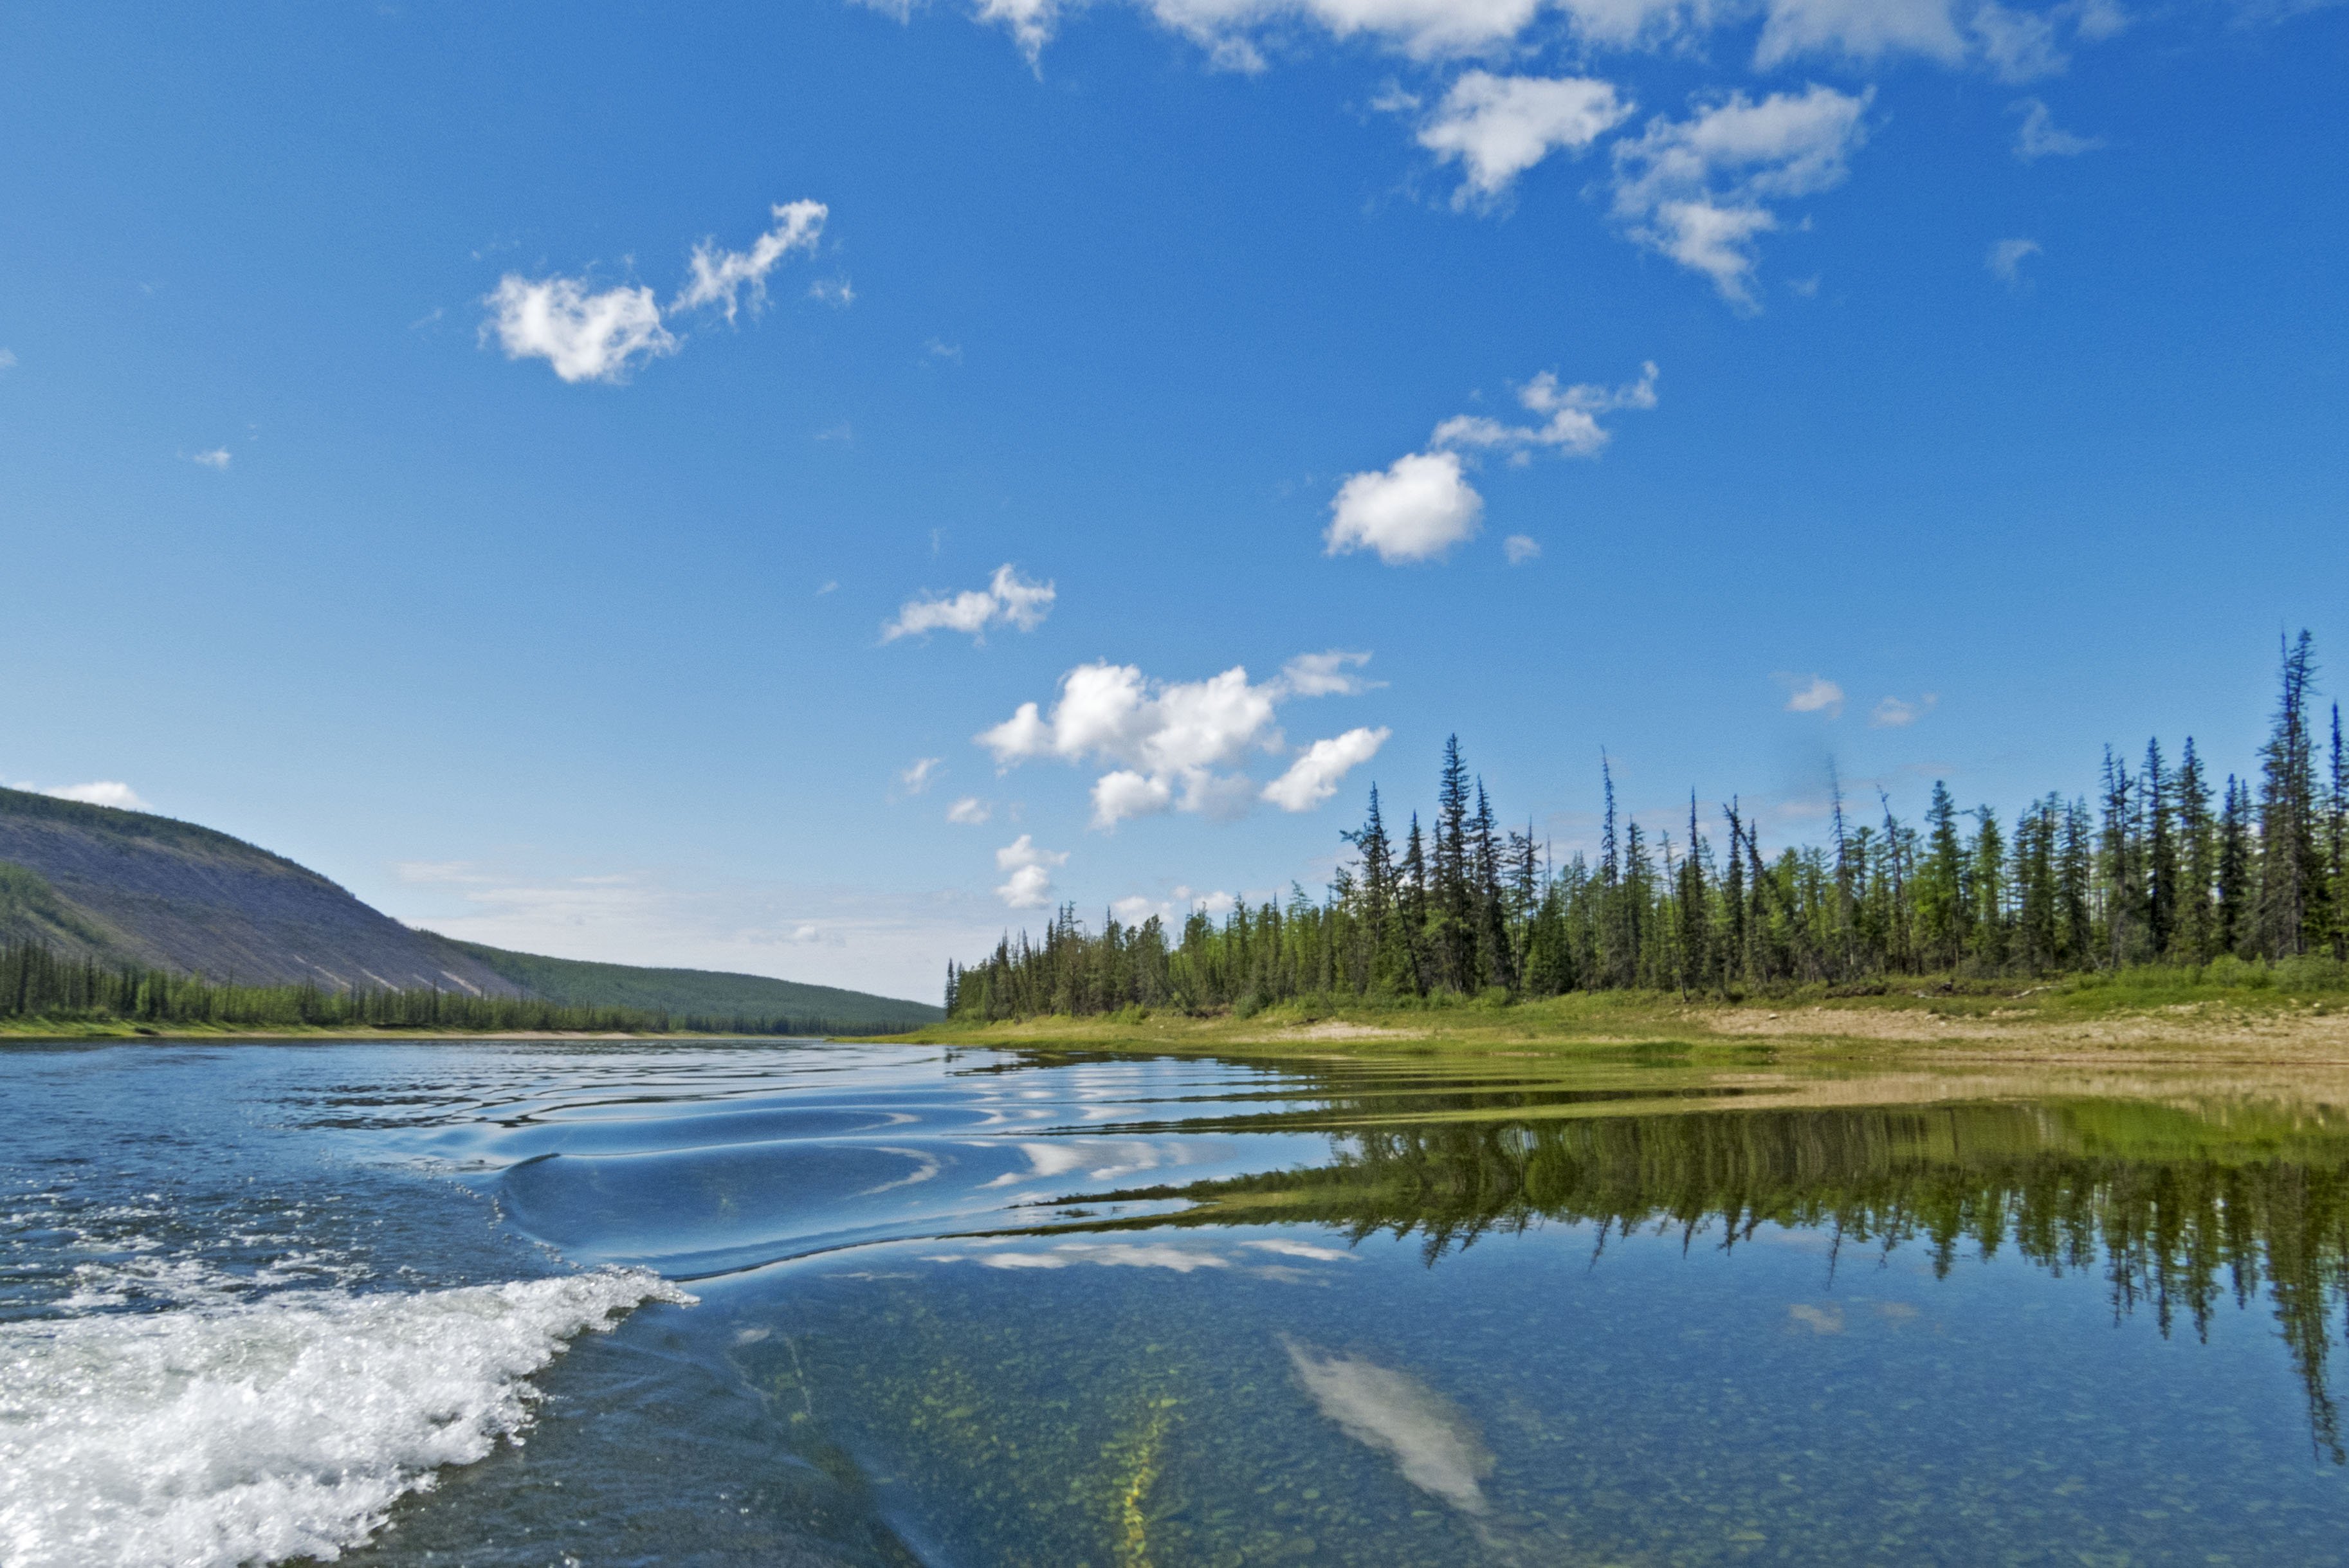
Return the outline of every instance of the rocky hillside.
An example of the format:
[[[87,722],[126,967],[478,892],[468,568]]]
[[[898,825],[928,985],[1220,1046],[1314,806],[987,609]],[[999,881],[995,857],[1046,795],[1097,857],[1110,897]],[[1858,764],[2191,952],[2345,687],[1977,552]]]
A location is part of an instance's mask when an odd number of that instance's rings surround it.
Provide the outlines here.
[[[37,940],[68,954],[131,961],[223,981],[398,989],[438,987],[489,995],[523,995],[523,987],[440,938],[411,930],[367,905],[320,874],[223,833],[160,817],[0,789],[0,938]]]

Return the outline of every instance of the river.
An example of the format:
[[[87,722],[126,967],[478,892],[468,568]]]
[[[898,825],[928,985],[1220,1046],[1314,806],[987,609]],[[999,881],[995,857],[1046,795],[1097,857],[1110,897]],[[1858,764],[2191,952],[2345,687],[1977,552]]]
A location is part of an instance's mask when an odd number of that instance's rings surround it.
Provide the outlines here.
[[[2349,1093],[2285,1074],[1820,1067],[1654,1048],[1574,1058],[1240,1063],[820,1044],[383,1041],[324,1045],[16,1045],[0,1051],[0,1565],[28,1568],[334,1560],[360,1564],[1035,1564],[1934,1563],[2308,1563],[2338,1561],[2349,1504],[2335,1384],[2349,1295]]]

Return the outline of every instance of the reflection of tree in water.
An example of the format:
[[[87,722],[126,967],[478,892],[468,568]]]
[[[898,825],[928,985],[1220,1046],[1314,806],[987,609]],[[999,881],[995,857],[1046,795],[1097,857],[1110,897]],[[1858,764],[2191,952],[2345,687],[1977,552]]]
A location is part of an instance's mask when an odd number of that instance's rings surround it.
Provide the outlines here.
[[[2170,1108],[2117,1103],[1724,1111],[1626,1118],[1400,1122],[1391,1100],[1379,1105],[1380,1122],[1337,1137],[1335,1160],[1325,1167],[1198,1185],[1182,1192],[1203,1204],[1183,1221],[1304,1220],[1422,1239],[1429,1264],[1486,1235],[1552,1219],[1597,1225],[1600,1241],[1637,1230],[1713,1237],[1732,1248],[1765,1224],[1826,1231],[1841,1249],[1924,1243],[1942,1274],[1968,1244],[1987,1259],[2006,1246],[2054,1273],[2102,1267],[2116,1318],[2149,1305],[2166,1336],[2181,1315],[2202,1336],[2223,1295],[2244,1308],[2264,1287],[2308,1398],[2314,1439],[2339,1462],[2344,1458],[2327,1377],[2327,1312],[2349,1300],[2349,1130],[2205,1119]]]

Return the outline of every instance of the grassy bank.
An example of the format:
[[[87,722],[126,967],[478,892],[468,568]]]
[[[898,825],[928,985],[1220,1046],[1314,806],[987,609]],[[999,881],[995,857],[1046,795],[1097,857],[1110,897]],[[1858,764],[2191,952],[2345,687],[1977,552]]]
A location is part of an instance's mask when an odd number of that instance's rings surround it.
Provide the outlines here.
[[[2349,1059],[2349,967],[2328,959],[2267,965],[2225,962],[2202,968],[2162,966],[2076,975],[2049,982],[1911,979],[1862,987],[1795,986],[1736,999],[1635,991],[1581,993],[1536,1001],[1441,999],[1387,1006],[1310,1000],[1199,1016],[1134,1008],[1088,1017],[1055,1016],[984,1024],[953,1021],[902,1037],[927,1043],[1244,1056],[1552,1053],[1637,1045],[1911,1051],[2133,1052],[2197,1057],[2286,1055]]]

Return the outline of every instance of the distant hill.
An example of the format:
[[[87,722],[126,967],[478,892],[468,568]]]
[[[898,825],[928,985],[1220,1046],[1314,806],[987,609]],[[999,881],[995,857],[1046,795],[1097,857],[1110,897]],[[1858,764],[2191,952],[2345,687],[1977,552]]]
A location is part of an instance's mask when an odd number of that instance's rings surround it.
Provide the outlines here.
[[[68,955],[131,962],[226,982],[387,989],[455,988],[482,995],[520,995],[522,988],[483,964],[369,907],[323,876],[229,835],[162,817],[0,789],[0,937],[37,940]]]
[[[127,963],[254,985],[312,983],[333,989],[435,989],[710,1016],[817,1020],[846,1033],[915,1026],[944,1016],[937,1006],[746,975],[581,962],[509,952],[410,928],[367,905],[322,875],[224,833],[163,817],[0,789],[0,941],[34,941],[67,956]]]
[[[885,997],[844,989],[740,974],[688,969],[639,967],[532,955],[442,937],[444,942],[538,997],[570,1005],[663,1009],[674,1015],[817,1018],[843,1030],[881,1030],[892,1026],[908,1028],[944,1018],[942,1006]]]

